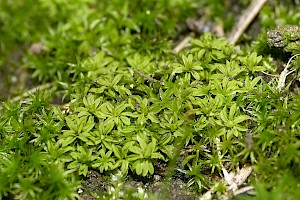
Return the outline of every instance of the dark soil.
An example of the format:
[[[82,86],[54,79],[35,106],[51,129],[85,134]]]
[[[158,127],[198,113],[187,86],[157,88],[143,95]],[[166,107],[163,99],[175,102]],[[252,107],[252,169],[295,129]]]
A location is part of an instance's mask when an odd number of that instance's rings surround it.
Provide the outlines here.
[[[145,181],[145,179],[141,178],[133,177],[129,175],[124,186],[125,190],[126,191],[141,188],[145,190],[149,196],[153,196],[157,199],[172,200],[191,200],[195,198],[194,191],[191,189],[187,189],[185,182],[179,178],[171,178],[169,181],[165,178],[159,175],[155,175]],[[87,176],[82,184],[81,183],[82,188],[80,189],[81,193],[80,195],[83,200],[93,200],[101,198],[108,189],[108,188],[112,186],[110,183],[110,178],[104,175],[103,175],[96,171],[89,171]]]

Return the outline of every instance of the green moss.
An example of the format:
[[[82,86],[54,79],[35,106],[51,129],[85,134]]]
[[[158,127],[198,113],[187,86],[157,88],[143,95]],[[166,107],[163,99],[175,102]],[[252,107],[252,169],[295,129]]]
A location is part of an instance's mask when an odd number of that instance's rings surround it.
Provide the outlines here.
[[[274,30],[268,32],[268,36],[269,36],[268,42],[269,46],[273,47],[277,47],[285,48],[283,49],[287,52],[290,52],[294,54],[300,53],[300,27],[295,25],[294,26],[290,25],[285,25],[287,26],[282,26],[277,28]]]
[[[167,191],[168,180],[178,176],[195,195],[202,195],[210,189],[218,199],[227,192],[228,186],[223,180],[224,168],[233,172],[245,165],[252,165],[255,170],[246,185],[254,185],[258,198],[275,198],[267,191],[272,191],[279,196],[286,194],[292,198],[298,194],[289,189],[300,184],[296,178],[299,174],[299,96],[297,87],[299,60],[291,62],[289,68],[296,71],[286,81],[283,89],[278,89],[278,78],[265,75],[269,73],[276,73],[277,66],[272,63],[272,57],[262,51],[267,48],[267,36],[261,35],[255,45],[243,46],[239,51],[234,45],[228,45],[225,38],[217,38],[208,32],[192,39],[187,48],[178,54],[172,53],[172,47],[187,17],[196,16],[198,6],[205,6],[208,17],[220,19],[233,13],[225,13],[224,5],[216,1],[211,4],[189,0],[165,1],[96,1],[92,0],[70,1],[42,1],[1,1],[0,8],[1,39],[7,36],[7,40],[1,40],[0,63],[4,69],[9,66],[10,54],[17,45],[23,48],[18,64],[28,70],[38,83],[51,82],[53,87],[45,92],[36,92],[28,96],[22,96],[20,101],[1,103],[0,126],[0,198],[33,199],[75,199],[80,197],[76,190],[80,187],[80,180],[85,180],[91,170],[99,171],[103,176],[112,176],[105,191],[95,194],[96,198],[152,199],[164,194],[144,192],[143,187],[138,188],[126,187],[127,177],[135,177],[148,182],[155,174],[164,177]],[[286,51],[294,53],[298,50],[298,33],[279,32],[283,39],[272,44],[284,45]],[[276,14],[281,18],[285,10],[274,14],[267,6],[260,17],[264,29],[278,23],[271,23],[270,18]],[[58,106],[48,101],[62,93],[68,101],[67,106]],[[29,48],[33,44],[40,46],[40,50]]]

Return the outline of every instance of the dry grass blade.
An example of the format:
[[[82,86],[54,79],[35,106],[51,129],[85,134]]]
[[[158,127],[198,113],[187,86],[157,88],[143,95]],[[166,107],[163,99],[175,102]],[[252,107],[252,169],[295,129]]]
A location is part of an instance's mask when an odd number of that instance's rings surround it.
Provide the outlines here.
[[[289,66],[292,60],[296,57],[300,55],[300,54],[295,54],[297,55],[292,56],[289,60],[285,68],[284,69],[281,73],[279,77],[277,89],[280,91],[282,91],[284,89],[286,78],[287,76],[295,71],[295,69],[291,71],[288,71]]]
[[[38,91],[45,90],[50,88],[53,87],[53,83],[45,83],[47,84],[40,85],[34,88],[33,88],[26,92],[9,100],[11,102],[16,102],[22,100],[24,98],[28,97],[32,94],[36,93]],[[3,108],[0,104],[0,110],[4,109]]]

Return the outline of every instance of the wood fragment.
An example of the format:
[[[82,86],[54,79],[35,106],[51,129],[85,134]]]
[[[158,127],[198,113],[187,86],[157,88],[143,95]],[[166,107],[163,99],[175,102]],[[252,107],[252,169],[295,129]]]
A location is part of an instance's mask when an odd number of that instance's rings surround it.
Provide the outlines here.
[[[43,90],[53,87],[53,83],[45,83],[47,84],[40,85],[34,88],[33,88],[26,92],[9,100],[7,101],[11,102],[15,102],[20,101],[20,100],[29,96],[32,94],[37,93],[35,92]],[[0,105],[0,110],[4,109],[3,108],[1,104]]]
[[[251,186],[246,187],[239,190],[238,191],[239,186],[240,186],[247,180],[250,175],[252,171],[252,167],[250,166],[245,166],[237,173],[232,173],[231,171],[229,174],[225,168],[222,168],[223,173],[224,177],[223,183],[227,183],[228,185],[228,192],[222,196],[221,200],[226,200],[230,199],[231,195],[237,195],[248,191],[253,189],[253,187]],[[198,200],[207,200],[212,199],[212,195],[215,190],[215,187],[212,187],[212,188],[199,198]]]
[[[254,190],[254,187],[252,186],[247,186],[245,187],[240,189],[234,192],[234,196],[236,196],[240,194],[242,194],[249,191]]]
[[[244,183],[247,179],[251,173],[252,172],[252,168],[251,166],[248,166],[244,167],[237,173],[231,178],[230,182],[228,182],[229,186],[229,189],[233,191],[234,193],[238,188],[238,187]]]
[[[136,69],[133,69],[133,71],[143,77],[152,82],[158,82],[162,85],[163,85],[165,84],[161,81],[155,79],[151,77],[150,76],[143,73]]]
[[[252,171],[252,167],[250,166],[245,166],[247,167],[243,167],[238,173],[234,174],[230,173],[229,176],[230,178],[227,177],[227,181],[225,178],[225,180],[229,186],[228,187],[228,192],[224,195],[223,195],[221,199],[224,200],[229,200],[232,196],[233,195],[238,191],[239,186],[240,186],[247,180],[250,175]]]
[[[237,22],[231,33],[228,37],[228,43],[231,44],[235,44],[239,39],[249,25],[253,20],[267,0],[253,0],[251,4],[249,6],[245,11],[244,13],[239,19],[238,24]]]
[[[187,46],[191,39],[191,38],[190,34],[189,36],[186,36],[173,50],[174,53],[178,53],[179,52],[186,47],[187,47]]]
[[[222,183],[226,184],[228,185],[228,189],[227,193],[223,195],[221,199],[223,200],[227,200],[237,191],[238,191],[239,186],[241,186],[247,179],[250,175],[252,171],[252,167],[251,166],[247,166],[243,167],[240,171],[236,173],[232,172],[228,173],[228,172],[225,168],[222,163],[220,163],[222,167],[223,177]],[[212,195],[215,191],[215,189],[217,185],[215,185],[208,191],[197,200],[207,200],[212,199]],[[215,138],[216,143],[217,145],[217,149],[219,158],[221,158],[220,140],[219,138]]]
[[[53,87],[53,83],[45,83],[47,84],[40,85],[34,88],[33,88],[26,92],[22,94],[11,99],[10,102],[16,102],[31,95],[32,94],[36,93],[38,91],[45,90],[49,88]]]

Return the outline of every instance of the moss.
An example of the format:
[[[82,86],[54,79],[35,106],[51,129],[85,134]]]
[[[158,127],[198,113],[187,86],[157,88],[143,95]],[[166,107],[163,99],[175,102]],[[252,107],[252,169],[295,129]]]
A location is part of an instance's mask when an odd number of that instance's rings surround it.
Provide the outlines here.
[[[279,48],[277,47],[285,48],[283,49],[287,52],[290,52],[294,54],[296,54],[300,52],[300,42],[299,44],[300,36],[300,27],[295,25],[294,26],[290,25],[286,25],[286,26],[279,27],[274,30],[268,32],[268,38],[269,36],[268,42],[269,46]]]
[[[78,198],[111,199],[154,199],[158,198],[185,199],[211,192],[216,199],[226,196],[230,187],[224,178],[226,170],[235,174],[244,166],[253,166],[254,171],[244,186],[255,186],[258,198],[274,198],[269,190],[280,197],[284,194],[293,198],[298,194],[290,189],[299,185],[297,178],[299,170],[299,105],[300,99],[298,91],[299,70],[299,60],[290,61],[288,69],[292,71],[282,88],[278,88],[278,77],[268,74],[279,75],[281,67],[272,62],[283,63],[267,50],[266,29],[293,20],[291,24],[299,23],[298,16],[291,18],[279,2],[274,2],[280,9],[275,14],[269,4],[263,9],[258,20],[261,24],[261,36],[251,44],[245,44],[239,48],[227,44],[226,38],[218,38],[209,33],[202,33],[192,39],[184,50],[176,55],[171,49],[188,30],[185,21],[189,18],[204,18],[222,22],[227,30],[231,23],[233,12],[226,13],[226,5],[217,1],[210,3],[191,0],[163,1],[97,1],[93,0],[67,1],[17,1],[0,1],[0,22],[1,28],[0,37],[8,40],[1,40],[0,57],[1,70],[5,72],[10,67],[19,68],[29,74],[36,84],[46,83],[47,87],[17,97],[1,104],[0,125],[0,198],[15,199],[74,199]],[[283,29],[273,31],[276,37],[271,37],[270,46],[281,47],[294,54],[299,48],[298,26],[283,26]],[[62,95],[68,104],[55,105],[52,100]],[[10,57],[16,50],[20,48],[19,58]],[[203,12],[197,13],[197,8],[203,8]],[[246,1],[240,1],[238,5],[245,5]],[[290,13],[298,12],[296,6]],[[22,85],[21,78],[16,82]],[[79,196],[78,192],[83,190],[83,194]]]

